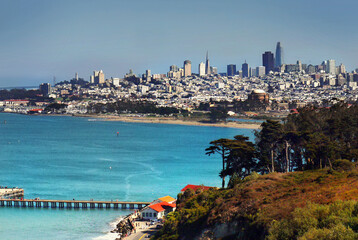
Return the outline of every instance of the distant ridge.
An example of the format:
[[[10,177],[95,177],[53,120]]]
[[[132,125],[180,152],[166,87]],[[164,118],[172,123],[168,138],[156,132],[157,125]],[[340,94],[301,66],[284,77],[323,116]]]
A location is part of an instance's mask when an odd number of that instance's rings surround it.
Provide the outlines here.
[[[25,90],[34,89],[38,89],[38,86],[18,86],[14,87],[0,87],[0,90],[4,90],[19,89],[27,89]]]

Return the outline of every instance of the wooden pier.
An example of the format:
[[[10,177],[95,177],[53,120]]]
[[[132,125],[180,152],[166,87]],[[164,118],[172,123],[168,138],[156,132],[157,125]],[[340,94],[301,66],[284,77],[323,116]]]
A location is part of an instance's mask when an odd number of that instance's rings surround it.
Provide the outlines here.
[[[0,198],[0,207],[17,207],[40,208],[66,208],[70,209],[72,208],[76,209],[83,208],[88,208],[92,209],[96,208],[103,209],[103,208],[108,209],[141,209],[146,206],[150,205],[150,202],[140,202],[118,201],[98,201],[76,200],[46,200],[24,199],[8,199]]]
[[[8,199],[9,198],[20,198],[24,196],[24,190],[20,188],[0,188],[0,199],[4,198]]]
[[[23,199],[24,194],[24,190],[20,188],[0,188],[0,207],[17,207],[40,208],[66,208],[70,209],[73,208],[77,209],[82,208],[88,208],[92,209],[96,208],[103,209],[101,208],[110,209],[141,209],[146,206],[150,205],[150,202],[144,202],[136,201],[138,202],[122,201],[112,201],[80,200],[41,200],[37,198],[33,199]]]

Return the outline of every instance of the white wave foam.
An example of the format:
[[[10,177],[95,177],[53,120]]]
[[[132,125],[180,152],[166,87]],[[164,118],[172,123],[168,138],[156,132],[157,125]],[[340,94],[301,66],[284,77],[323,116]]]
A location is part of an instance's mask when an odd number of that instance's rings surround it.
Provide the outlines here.
[[[123,217],[119,217],[117,218],[113,221],[109,223],[110,227],[114,229],[115,227],[116,229],[116,225],[123,219]]]
[[[131,178],[135,176],[139,175],[141,174],[131,174],[125,177],[125,187],[126,191],[125,196],[125,201],[129,201],[128,200],[130,196],[130,192],[131,188],[130,179]]]
[[[105,235],[93,238],[93,240],[113,240],[117,238],[118,238],[118,233],[109,233],[105,234]]]
[[[119,233],[115,233],[107,232],[108,233],[104,233],[104,235],[93,238],[93,240],[113,240],[119,237],[118,234]],[[123,219],[123,217],[119,217],[117,218],[113,221],[109,223],[109,225],[111,229],[111,230],[115,229],[117,224]]]
[[[101,161],[114,162],[115,160],[107,158],[99,158],[100,162]]]

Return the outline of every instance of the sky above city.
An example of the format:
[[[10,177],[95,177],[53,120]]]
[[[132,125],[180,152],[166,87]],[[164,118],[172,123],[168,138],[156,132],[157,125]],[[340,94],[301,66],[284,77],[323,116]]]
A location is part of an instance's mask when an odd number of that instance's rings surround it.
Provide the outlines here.
[[[146,69],[151,69],[152,73],[166,73],[171,65],[182,67],[184,60],[188,59],[192,61],[192,72],[198,72],[198,63],[204,62],[207,49],[211,65],[217,67],[219,72],[226,72],[226,64],[237,64],[239,70],[244,60],[252,67],[262,65],[262,53],[266,51],[275,51],[276,42],[280,41],[284,49],[284,63],[295,63],[298,59],[304,63],[316,65],[327,59],[335,59],[337,64],[344,63],[349,71],[358,67],[358,49],[357,42],[358,36],[356,14],[358,7],[358,0],[304,0],[298,1],[276,0],[252,0],[248,1],[236,0],[213,1],[209,0],[183,0],[179,1],[161,0],[69,0],[54,1],[42,0],[0,0],[0,87],[23,86],[33,86],[43,82],[52,83],[55,75],[57,81],[68,80],[74,77],[76,72],[87,81],[94,70],[103,70],[106,78],[121,77],[131,69],[137,74],[144,73]]]

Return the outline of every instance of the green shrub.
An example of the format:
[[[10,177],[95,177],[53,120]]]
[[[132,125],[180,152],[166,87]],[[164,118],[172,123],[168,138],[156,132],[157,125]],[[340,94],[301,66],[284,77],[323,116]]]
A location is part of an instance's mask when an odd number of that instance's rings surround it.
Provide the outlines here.
[[[330,229],[325,229],[327,228],[321,229],[312,229],[303,235],[302,237],[298,238],[298,240],[356,240],[358,236],[351,228],[347,227],[346,228],[343,224],[339,224]]]
[[[261,175],[256,172],[252,172],[250,175],[244,178],[244,182],[248,182],[249,181],[254,180],[260,177],[260,176]]]
[[[309,204],[305,207],[295,209],[292,214],[291,218],[273,222],[269,230],[268,240],[284,240],[288,239],[311,240],[325,239],[332,240],[343,240],[358,239],[358,215],[357,217],[358,209],[358,203],[355,201],[338,201],[329,205]]]
[[[197,200],[201,205],[205,204],[208,200],[209,199],[209,195],[208,191],[206,191],[202,192],[202,193],[198,195]]]
[[[335,161],[334,161],[332,165],[333,169],[337,171],[350,171],[354,169],[355,168],[355,164],[348,160],[344,159],[339,159]]]
[[[234,188],[234,186],[236,186],[238,184],[243,182],[243,181],[240,176],[236,173],[234,173],[230,178],[229,183],[228,181],[228,186],[226,187],[230,188]]]
[[[323,175],[325,176],[320,176],[315,179],[316,182],[320,184],[325,182],[325,181],[327,177],[328,176]]]
[[[352,178],[357,178],[358,176],[358,172],[355,168],[355,170],[351,171],[348,175],[347,177]]]

